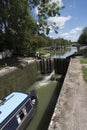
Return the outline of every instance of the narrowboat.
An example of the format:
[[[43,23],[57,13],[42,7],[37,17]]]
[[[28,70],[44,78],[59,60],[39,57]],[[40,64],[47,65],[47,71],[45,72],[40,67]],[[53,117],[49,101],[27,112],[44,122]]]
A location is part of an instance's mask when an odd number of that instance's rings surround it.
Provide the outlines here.
[[[0,130],[25,130],[27,126],[30,122],[34,115],[35,115],[37,107],[38,98],[35,90],[30,91],[32,92],[26,93],[19,91],[15,91],[11,93],[5,97],[1,100],[0,101]]]

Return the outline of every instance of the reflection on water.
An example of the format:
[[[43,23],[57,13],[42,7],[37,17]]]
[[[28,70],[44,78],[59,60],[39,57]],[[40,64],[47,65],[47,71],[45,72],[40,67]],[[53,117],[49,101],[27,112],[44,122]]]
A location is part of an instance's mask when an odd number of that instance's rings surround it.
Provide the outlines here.
[[[50,81],[50,78],[51,76],[54,72],[52,72],[51,75],[47,76],[41,81],[38,82],[33,85],[29,88],[29,91],[33,89],[36,89],[38,94],[38,105],[36,114],[33,119],[29,125],[30,126],[26,129],[29,130],[47,130],[49,122],[50,122],[50,119],[52,115],[52,113],[54,109],[55,104],[58,97],[58,90],[59,92],[58,88],[59,90],[58,86],[58,82],[54,81]]]
[[[69,49],[65,54],[61,55],[56,54],[52,57],[55,58],[65,58],[70,56],[77,52],[77,47],[73,47],[69,48]]]

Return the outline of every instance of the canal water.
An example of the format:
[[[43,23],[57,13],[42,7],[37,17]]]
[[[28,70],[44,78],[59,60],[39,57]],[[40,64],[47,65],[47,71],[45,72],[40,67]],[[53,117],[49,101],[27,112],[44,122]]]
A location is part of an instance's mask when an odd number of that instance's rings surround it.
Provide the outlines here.
[[[63,59],[68,57],[76,53],[77,51],[77,47],[69,47],[68,51],[64,54],[62,56],[61,54],[59,55],[55,53],[56,54],[52,57],[54,58],[58,58]]]
[[[34,89],[37,91],[38,97],[38,102],[37,111],[34,117],[28,127],[27,130],[46,130],[48,129],[48,125],[49,125],[52,114],[57,100],[59,93],[60,89],[59,85],[60,86],[58,82],[56,81],[51,81],[50,79],[51,75],[55,72],[52,72],[50,75],[46,76],[45,76],[43,80],[37,82],[30,87],[29,90],[30,92],[33,88]]]
[[[43,79],[35,83],[30,87],[28,91],[30,91],[34,89],[37,91],[38,97],[38,102],[37,111],[34,117],[28,127],[27,130],[47,130],[51,119],[51,117],[53,113],[56,103],[56,102],[58,98],[59,94],[63,81],[63,77],[62,79],[61,77],[62,81],[60,80],[62,82],[56,81],[51,81],[50,79],[53,74],[54,74],[54,70],[50,75],[43,76],[42,78]],[[75,47],[73,47],[63,55],[57,55],[55,54],[53,58],[65,58],[70,55],[71,55],[76,52],[77,52],[77,48]]]

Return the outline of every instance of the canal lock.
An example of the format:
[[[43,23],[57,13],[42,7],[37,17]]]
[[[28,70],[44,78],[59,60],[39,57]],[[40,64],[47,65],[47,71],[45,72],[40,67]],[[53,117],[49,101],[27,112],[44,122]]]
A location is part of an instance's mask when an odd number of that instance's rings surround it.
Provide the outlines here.
[[[66,74],[70,59],[71,58],[65,59],[60,59],[56,58],[52,59],[53,58],[47,59],[44,58],[39,61],[40,67],[41,76],[44,77],[42,81],[40,81],[33,86],[33,88],[35,87],[36,91],[37,89],[39,103],[38,104],[37,112],[34,119],[33,119],[31,123],[27,129],[28,130],[47,130],[53,113],[58,97],[64,80],[65,74]],[[31,88],[32,90],[32,87]]]

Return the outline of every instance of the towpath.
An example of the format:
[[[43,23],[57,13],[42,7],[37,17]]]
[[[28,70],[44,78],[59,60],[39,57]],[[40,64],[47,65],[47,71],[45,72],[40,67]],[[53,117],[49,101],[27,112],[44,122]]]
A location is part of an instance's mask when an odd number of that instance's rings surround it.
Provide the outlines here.
[[[73,59],[72,58],[68,69],[68,71],[65,78],[60,94],[59,98],[57,102],[56,107],[54,111],[54,113],[51,120],[50,125],[48,129],[49,130],[87,130],[87,85],[83,79],[82,72],[82,66],[80,62],[81,57],[77,57]]]

